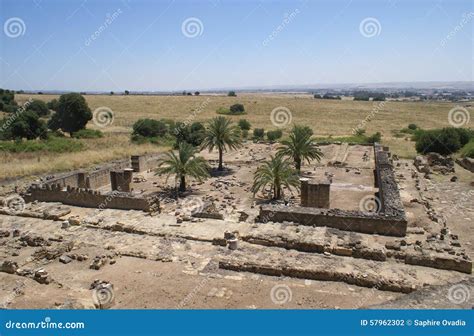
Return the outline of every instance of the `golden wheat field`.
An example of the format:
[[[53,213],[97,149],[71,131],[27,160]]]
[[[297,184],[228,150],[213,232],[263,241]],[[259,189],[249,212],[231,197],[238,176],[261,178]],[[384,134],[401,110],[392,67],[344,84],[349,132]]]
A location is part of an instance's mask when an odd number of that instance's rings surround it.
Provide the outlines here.
[[[311,95],[297,94],[240,94],[236,97],[229,97],[221,95],[179,96],[107,95],[85,95],[91,110],[101,107],[110,108],[114,114],[113,124],[101,129],[105,135],[102,139],[83,139],[86,145],[86,150],[76,153],[52,154],[42,153],[4,154],[0,166],[1,178],[8,178],[78,168],[117,158],[122,158],[134,153],[140,154],[162,149],[150,144],[138,145],[130,143],[129,136],[133,123],[141,118],[206,121],[218,115],[215,111],[221,107],[227,108],[233,104],[240,103],[244,105],[247,114],[238,116],[230,116],[234,121],[244,118],[251,122],[252,128],[259,127],[268,130],[277,128],[272,124],[271,116],[274,109],[285,108],[291,112],[291,122],[311,126],[316,137],[334,137],[351,135],[353,129],[365,120],[364,127],[369,135],[378,131],[382,133],[382,143],[389,146],[394,153],[402,157],[411,157],[415,155],[414,144],[405,137],[395,137],[393,132],[406,127],[411,122],[425,129],[444,127],[449,126],[448,113],[457,103],[432,101],[424,102],[399,102],[395,101],[377,102],[354,101],[349,99],[337,100],[329,100],[313,99]],[[18,94],[16,99],[20,105],[30,98],[48,101],[58,97],[54,95],[38,95]],[[87,127],[98,129],[91,120]],[[468,106],[468,110],[472,113],[472,107]],[[472,127],[472,121],[466,127]]]

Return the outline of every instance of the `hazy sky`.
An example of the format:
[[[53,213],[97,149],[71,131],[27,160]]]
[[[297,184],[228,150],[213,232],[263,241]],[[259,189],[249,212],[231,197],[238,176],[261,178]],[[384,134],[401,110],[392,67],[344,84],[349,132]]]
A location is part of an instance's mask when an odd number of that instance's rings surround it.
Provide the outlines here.
[[[360,1],[356,0],[308,1],[234,1],[212,0],[197,1],[105,0],[0,0],[0,19],[3,29],[0,33],[0,87],[13,89],[38,90],[56,89],[63,90],[188,90],[227,87],[343,83],[364,83],[402,81],[473,81],[474,48],[473,37],[474,13],[473,0],[432,1],[424,0],[403,1],[399,0]]]

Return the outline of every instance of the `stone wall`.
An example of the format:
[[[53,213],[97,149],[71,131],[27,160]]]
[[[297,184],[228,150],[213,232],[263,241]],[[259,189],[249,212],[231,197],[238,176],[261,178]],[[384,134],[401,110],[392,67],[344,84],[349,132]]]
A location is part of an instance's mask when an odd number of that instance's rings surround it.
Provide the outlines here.
[[[393,217],[389,217],[379,214],[369,214],[359,211],[348,211],[337,209],[329,209],[298,207],[290,207],[279,205],[265,205],[260,208],[259,221],[288,222],[295,222],[302,225],[331,227],[346,231],[351,231],[364,233],[385,235],[392,236],[405,236],[406,232],[407,223],[405,219]]]
[[[378,144],[374,144],[375,170],[375,186],[379,188],[379,192],[375,195],[380,199],[381,209],[381,213],[387,216],[393,216],[399,218],[405,218],[404,208],[401,200],[398,187],[390,158],[390,153],[383,148]]]
[[[82,170],[76,171],[50,179],[43,183],[43,185],[59,185],[63,188],[68,186],[78,188],[98,189],[99,188],[110,184],[110,172],[116,170],[122,170],[126,168],[130,168],[130,160],[122,160],[120,161],[116,161],[112,163],[95,170],[92,170],[88,172]]]
[[[330,207],[330,185],[329,181],[321,181],[311,180],[304,178],[300,180],[301,182],[301,206],[305,207],[328,208]]]
[[[106,194],[91,190],[72,187],[63,188],[59,185],[51,185],[31,187],[28,192],[24,197],[26,202],[30,202],[35,200],[47,202],[59,202],[68,205],[96,208],[108,208],[130,210],[159,211],[159,199],[151,194],[140,197],[135,196],[129,193],[119,192],[114,191]]]
[[[132,166],[134,172],[143,172],[157,167],[159,159],[162,157],[162,154],[146,154],[144,155],[139,155],[141,156],[136,155],[131,157],[131,168]]]

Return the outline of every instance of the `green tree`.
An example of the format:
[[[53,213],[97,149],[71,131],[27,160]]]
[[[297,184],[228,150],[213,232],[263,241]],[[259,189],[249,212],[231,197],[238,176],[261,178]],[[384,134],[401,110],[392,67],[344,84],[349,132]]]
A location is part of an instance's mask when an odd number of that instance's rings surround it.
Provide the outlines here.
[[[59,108],[59,103],[58,99],[54,98],[56,99],[52,99],[49,103],[48,101],[47,105],[50,110],[57,111]]]
[[[29,140],[35,139],[39,137],[45,138],[47,129],[45,124],[34,111],[29,111],[29,110],[22,113],[11,123],[9,132],[12,138],[16,139],[20,139],[25,138]]]
[[[181,142],[186,142],[196,147],[201,145],[205,135],[205,128],[203,124],[199,122],[195,122],[190,125],[182,122],[177,122],[174,127],[173,133],[176,138],[176,148],[178,148]]]
[[[71,134],[85,128],[88,121],[92,119],[92,113],[84,97],[77,93],[68,93],[60,96],[58,104],[58,109],[51,118],[48,123],[49,128],[53,130],[61,129],[63,131]]]
[[[220,116],[212,119],[208,124],[206,129],[206,133],[202,145],[202,149],[207,148],[210,152],[216,147],[219,153],[219,163],[218,170],[223,171],[223,152],[228,149],[236,149],[241,146],[240,132],[239,128],[233,125],[231,120],[224,117]]]
[[[47,116],[49,113],[50,112],[48,107],[47,105],[44,101],[35,99],[28,105],[26,109],[34,112],[39,116]]]
[[[236,97],[237,96],[235,92],[236,91],[229,91],[228,94],[228,96],[232,97]]]
[[[269,161],[264,162],[262,166],[258,167],[255,173],[252,188],[254,195],[260,190],[264,190],[269,186],[272,190],[274,199],[279,199],[283,196],[282,187],[285,187],[289,189],[294,188],[298,190],[300,187],[300,183],[298,174],[281,155],[274,156],[276,157],[271,156]]]
[[[302,162],[305,160],[309,163],[314,160],[320,161],[323,155],[319,148],[315,145],[308,127],[303,126],[295,125],[291,131],[288,139],[283,140],[281,143],[283,146],[278,149],[278,154],[286,156],[293,158],[295,165],[296,171],[300,172]]]
[[[174,151],[172,151],[165,153],[163,158],[159,161],[156,173],[160,174],[175,175],[175,180],[179,182],[179,190],[183,193],[186,189],[186,177],[189,176],[199,181],[203,180],[209,176],[209,166],[204,158],[195,156],[196,150],[192,145],[185,142],[180,142],[177,155]]]

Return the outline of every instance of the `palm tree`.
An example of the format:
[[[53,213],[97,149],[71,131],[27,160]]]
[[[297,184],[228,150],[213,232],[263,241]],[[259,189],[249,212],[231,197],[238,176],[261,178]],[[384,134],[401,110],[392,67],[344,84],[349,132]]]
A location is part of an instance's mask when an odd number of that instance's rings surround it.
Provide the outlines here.
[[[323,154],[320,150],[314,143],[312,137],[312,131],[308,127],[295,125],[291,131],[288,139],[281,142],[283,146],[278,149],[278,154],[286,156],[293,158],[295,165],[296,171],[300,172],[302,161],[306,160],[309,163],[315,159],[319,162]]]
[[[298,190],[300,186],[299,177],[297,173],[280,154],[275,157],[271,156],[269,161],[264,162],[264,164],[257,169],[254,176],[254,182],[252,188],[254,195],[260,190],[264,190],[269,185],[273,191],[273,199],[280,199],[282,195],[282,185],[290,189],[293,187]]]
[[[186,142],[180,142],[177,155],[174,151],[170,151],[164,154],[164,157],[160,159],[158,163],[157,174],[167,174],[169,176],[175,174],[176,181],[180,180],[179,191],[184,192],[186,189],[186,176],[190,176],[201,182],[205,178],[209,177],[209,166],[203,157],[195,157],[196,150],[193,146]]]
[[[202,143],[202,148],[208,148],[210,153],[214,148],[217,148],[219,155],[219,163],[218,170],[223,170],[223,152],[228,149],[237,149],[241,144],[240,132],[238,127],[233,125],[231,120],[222,116],[212,119],[207,126],[205,135],[204,139]]]

